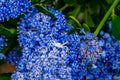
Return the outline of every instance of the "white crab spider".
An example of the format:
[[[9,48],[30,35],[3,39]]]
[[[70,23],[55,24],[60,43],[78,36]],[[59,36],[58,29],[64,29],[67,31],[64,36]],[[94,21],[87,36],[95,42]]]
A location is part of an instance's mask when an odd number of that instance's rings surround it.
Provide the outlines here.
[[[66,48],[68,51],[68,47],[64,45],[69,44],[66,42],[62,44],[57,42],[53,40],[50,41],[52,44],[53,45],[58,48]]]

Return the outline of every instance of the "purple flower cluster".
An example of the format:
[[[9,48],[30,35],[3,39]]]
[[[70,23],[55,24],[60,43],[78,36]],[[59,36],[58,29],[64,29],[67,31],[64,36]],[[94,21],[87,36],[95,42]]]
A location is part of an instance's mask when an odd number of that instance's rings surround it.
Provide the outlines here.
[[[31,6],[31,2],[30,4],[29,0],[0,0],[0,22],[2,22],[6,20],[9,20],[11,18],[16,18],[25,12],[27,12],[27,9]]]

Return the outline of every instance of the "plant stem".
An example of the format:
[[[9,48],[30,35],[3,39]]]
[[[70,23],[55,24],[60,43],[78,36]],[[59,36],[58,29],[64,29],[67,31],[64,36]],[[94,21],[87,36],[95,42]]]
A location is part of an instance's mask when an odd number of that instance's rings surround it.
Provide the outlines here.
[[[116,6],[118,4],[119,0],[115,0],[114,2],[109,9],[101,21],[94,33],[96,36],[97,36],[104,24],[108,18],[112,11]]]

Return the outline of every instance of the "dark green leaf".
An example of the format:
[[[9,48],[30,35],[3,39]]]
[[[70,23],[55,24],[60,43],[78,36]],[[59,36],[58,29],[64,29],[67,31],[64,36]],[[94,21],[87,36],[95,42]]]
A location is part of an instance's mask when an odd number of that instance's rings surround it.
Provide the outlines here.
[[[52,16],[50,17],[55,18],[54,15],[55,14],[53,14],[46,9],[44,8],[45,7],[41,5],[43,4],[36,4],[35,7],[41,12],[42,12],[47,15]]]
[[[83,27],[85,31],[86,32],[90,32],[90,30],[87,24],[83,23]]]
[[[43,0],[40,2],[47,4],[53,4],[51,3],[56,2],[56,0]]]
[[[1,74],[0,76],[0,80],[11,80],[11,74]]]
[[[76,2],[76,0],[65,0],[63,1],[69,4],[72,4]]]
[[[31,2],[32,4],[41,3],[45,1],[46,0],[31,0]]]
[[[112,17],[112,32],[115,38],[116,38],[120,40],[120,17],[114,14]]]
[[[0,27],[0,35],[4,35],[8,38],[12,37],[11,36],[11,32],[7,29],[1,26]]]

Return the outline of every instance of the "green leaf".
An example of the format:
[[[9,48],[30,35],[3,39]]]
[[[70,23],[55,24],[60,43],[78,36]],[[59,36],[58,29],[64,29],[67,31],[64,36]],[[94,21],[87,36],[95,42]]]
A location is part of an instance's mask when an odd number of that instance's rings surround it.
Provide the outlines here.
[[[78,20],[73,16],[69,16],[69,19],[73,20],[77,26],[78,27],[74,27],[80,29],[82,28],[82,27]]]
[[[55,18],[54,15],[55,14],[53,14],[46,9],[44,8],[45,7],[41,5],[43,4],[36,4],[35,7],[41,12],[42,12],[47,15],[52,16],[50,17]]]
[[[120,40],[120,17],[114,14],[112,16],[112,33],[114,36],[116,38]]]
[[[11,36],[11,32],[7,29],[2,26],[0,26],[0,35],[4,35],[8,38],[12,37]]]
[[[68,17],[76,23],[76,27],[74,27],[74,29],[70,31],[70,34],[76,32],[74,31],[78,31],[79,34],[79,32],[83,27],[85,31],[86,32],[90,32],[90,30],[87,24],[83,23],[82,27],[78,20],[74,17],[72,16],[70,16]]]
[[[1,74],[0,76],[0,80],[11,80],[11,74]]]
[[[87,24],[83,23],[83,27],[85,31],[86,32],[90,32],[90,29]]]

